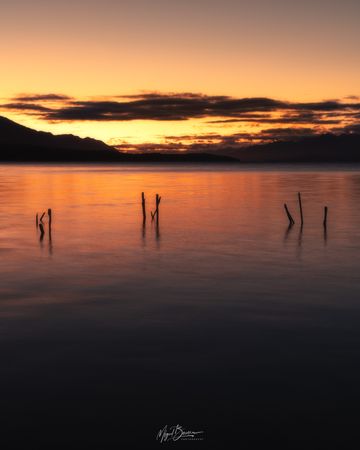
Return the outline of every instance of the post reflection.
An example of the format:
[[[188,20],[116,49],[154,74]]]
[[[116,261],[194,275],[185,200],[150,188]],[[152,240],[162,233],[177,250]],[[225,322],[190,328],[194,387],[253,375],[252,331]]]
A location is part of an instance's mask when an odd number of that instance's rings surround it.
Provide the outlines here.
[[[289,225],[286,229],[285,231],[283,241],[285,245],[289,237],[291,232],[293,229],[293,224],[289,224]]]
[[[323,230],[323,237],[324,245],[326,246],[328,242],[328,236],[327,227],[328,226],[324,225]]]

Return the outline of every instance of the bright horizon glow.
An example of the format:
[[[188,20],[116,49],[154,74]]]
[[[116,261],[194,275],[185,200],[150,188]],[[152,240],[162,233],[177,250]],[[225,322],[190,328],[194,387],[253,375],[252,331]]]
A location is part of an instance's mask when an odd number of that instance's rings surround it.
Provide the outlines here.
[[[60,2],[46,2],[42,0],[11,0],[1,6],[0,48],[3,62],[0,94],[1,104],[21,93],[63,93],[78,99],[87,99],[102,96],[110,98],[119,95],[130,95],[142,92],[190,92],[210,95],[226,95],[237,98],[262,97],[295,102],[312,102],[331,99],[343,99],[350,95],[359,95],[360,61],[358,55],[360,4],[354,0],[333,1],[325,0],[294,2],[282,0],[225,1],[213,0],[184,1],[154,0],[150,4],[145,0],[121,1],[109,0],[74,0],[70,6]],[[126,142],[132,143],[163,142],[170,136],[248,133],[260,126],[255,124],[209,124],[203,119],[190,119],[186,121],[170,121],[95,122],[65,121],[53,123],[19,112],[5,110],[0,108],[0,114],[33,128],[58,134],[67,133],[97,138],[109,143]],[[262,129],[271,128],[262,124]]]

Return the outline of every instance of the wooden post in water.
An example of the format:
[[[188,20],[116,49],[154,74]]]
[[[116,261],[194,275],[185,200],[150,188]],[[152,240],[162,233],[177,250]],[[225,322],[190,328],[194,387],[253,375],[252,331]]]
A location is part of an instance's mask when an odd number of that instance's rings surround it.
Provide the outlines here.
[[[324,208],[324,216],[323,225],[325,229],[327,226],[327,222],[328,208],[326,205]]]
[[[156,196],[156,208],[154,212],[151,211],[152,222],[154,219],[156,215],[157,221],[159,221],[159,207],[161,199],[161,195],[160,197],[157,193]]]
[[[50,207],[48,210],[49,225],[48,223],[49,240],[50,244],[52,240],[52,211]]]
[[[159,207],[161,199],[162,198],[158,195],[160,194],[156,194],[156,210],[157,222],[159,221]]]
[[[291,226],[295,224],[295,222],[292,217],[290,213],[286,204],[285,202],[284,207],[285,211],[289,220],[289,226]]]
[[[299,191],[298,195],[298,199],[300,212],[301,220],[301,226],[303,226],[303,212],[302,207],[301,194]]]
[[[36,213],[36,227],[38,227],[39,222],[38,213]]]
[[[42,241],[44,237],[44,227],[42,223],[39,224],[40,234],[41,232],[40,237],[40,241]]]
[[[142,204],[143,220],[144,225],[146,221],[146,202],[144,192],[142,192]]]

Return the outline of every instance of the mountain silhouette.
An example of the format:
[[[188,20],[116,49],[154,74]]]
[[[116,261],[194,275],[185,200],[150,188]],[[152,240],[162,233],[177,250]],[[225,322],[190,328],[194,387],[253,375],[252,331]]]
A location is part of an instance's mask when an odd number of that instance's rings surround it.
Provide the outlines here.
[[[324,162],[360,162],[360,134],[343,134],[339,135],[329,134],[323,134],[317,136],[304,138],[292,141],[281,141],[264,144],[253,145],[240,148],[225,148],[220,150],[219,153],[233,157],[241,162],[246,163],[271,162],[269,163],[280,162],[286,163],[301,162],[317,163]]]
[[[45,132],[36,131],[16,123],[4,117],[0,117],[0,159],[3,161],[38,161],[67,160],[71,161],[92,159],[96,160],[104,158],[113,158],[117,156],[117,151],[113,148],[100,141],[94,139],[88,138],[83,139],[79,137],[71,135],[55,135]]]
[[[206,152],[158,153],[130,154],[120,152],[113,147],[107,145],[101,141],[89,138],[82,138],[72,135],[54,135],[50,133],[37,131],[18,124],[0,115],[0,161],[17,162],[140,162],[214,162],[273,163],[280,162],[284,163],[307,162],[321,163],[332,162],[360,162],[360,134],[325,134],[292,141],[281,141],[242,147],[230,147],[212,151],[207,147]]]
[[[50,133],[37,131],[18,124],[4,117],[0,117],[0,161],[15,162],[224,162],[235,161],[232,157],[224,155],[190,153],[174,154],[151,153],[147,154],[133,154],[121,153],[113,147],[107,145],[101,141],[89,138],[83,139],[73,135],[54,135]]]

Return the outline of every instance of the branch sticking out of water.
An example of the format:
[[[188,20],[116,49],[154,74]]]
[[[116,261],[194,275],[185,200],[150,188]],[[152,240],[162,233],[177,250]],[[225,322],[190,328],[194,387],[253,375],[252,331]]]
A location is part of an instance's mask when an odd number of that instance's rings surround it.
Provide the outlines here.
[[[161,200],[161,196],[158,195],[160,194],[156,194],[156,208],[154,212],[151,211],[151,216],[153,221],[156,215],[157,223],[159,220],[159,207]]]
[[[289,211],[286,203],[285,202],[284,207],[285,211],[289,220],[289,226],[291,226],[295,224],[295,222]]]
[[[298,196],[299,207],[301,219],[301,227],[302,227],[304,222],[303,219],[303,212],[302,205],[301,194],[299,191]]]
[[[142,204],[143,220],[144,225],[146,221],[146,204],[145,195],[143,191],[142,194]]]
[[[45,232],[44,231],[44,227],[42,223],[39,224],[40,234],[41,232],[40,237],[40,241],[42,241],[44,237]]]

